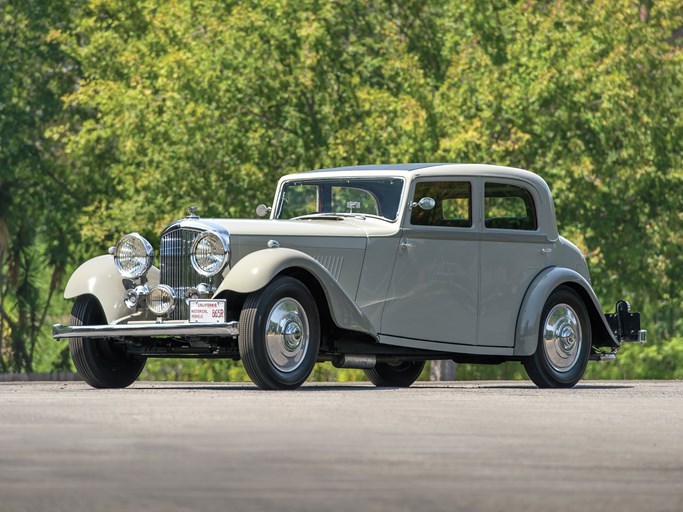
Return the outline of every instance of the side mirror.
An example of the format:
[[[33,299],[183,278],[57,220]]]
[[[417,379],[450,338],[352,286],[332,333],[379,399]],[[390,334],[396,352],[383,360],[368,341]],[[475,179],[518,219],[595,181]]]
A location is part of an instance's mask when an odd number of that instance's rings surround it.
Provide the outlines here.
[[[436,201],[430,197],[424,197],[417,202],[411,203],[411,208],[418,207],[422,209],[427,211],[432,209],[436,206]]]
[[[269,213],[272,209],[272,208],[263,204],[259,204],[256,208],[256,215],[260,217],[264,217],[269,214]]]

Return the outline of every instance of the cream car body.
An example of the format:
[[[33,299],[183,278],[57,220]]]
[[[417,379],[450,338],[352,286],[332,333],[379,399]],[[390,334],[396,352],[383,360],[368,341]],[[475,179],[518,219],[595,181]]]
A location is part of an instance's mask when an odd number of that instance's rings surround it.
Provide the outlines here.
[[[548,327],[543,309],[559,290],[565,292],[565,321],[569,322],[562,334],[556,322],[555,347],[560,346],[559,373],[565,372],[565,356],[576,350],[574,338],[590,333],[585,347],[567,358],[587,359],[613,358],[621,342],[646,339],[638,318],[625,307],[613,316],[605,316],[591,287],[586,261],[576,247],[558,234],[550,189],[540,177],[524,170],[486,165],[446,164],[412,164],[387,166],[367,166],[306,172],[281,177],[268,220],[198,219],[194,214],[169,226],[162,234],[162,241],[184,232],[177,242],[161,244],[161,270],[152,266],[141,280],[122,278],[111,255],[89,260],[72,275],[65,292],[65,298],[92,297],[103,310],[106,325],[55,326],[55,337],[114,343],[130,357],[171,356],[243,358],[247,348],[235,343],[241,334],[245,303],[258,309],[258,298],[279,279],[295,279],[314,300],[320,329],[313,361],[332,360],[336,365],[362,367],[372,374],[379,363],[389,373],[401,365],[433,359],[495,363],[507,360],[531,361],[547,343],[538,339]],[[188,294],[197,291],[199,277],[188,271],[187,246],[203,231],[214,231],[229,240],[229,263],[219,274],[204,280],[201,298],[226,300],[226,321],[214,325],[188,322]],[[130,291],[141,285],[151,288],[168,280],[175,290],[177,303],[174,313],[156,317],[144,308],[144,295],[131,308]],[[280,219],[290,211],[298,193],[310,211],[294,220]],[[295,299],[295,329],[304,329],[310,313]],[[297,387],[301,378],[293,385],[257,375],[254,379],[262,387]],[[284,348],[286,365],[279,368],[276,360],[274,370],[286,375],[295,358],[288,353],[295,341]],[[185,244],[181,254],[169,253],[173,244]],[[392,383],[387,372],[384,379],[370,375],[372,382]],[[269,359],[244,363],[248,367],[266,364]],[[556,385],[574,385],[575,376]],[[315,188],[315,199],[305,195]],[[274,334],[265,337],[273,345]]]

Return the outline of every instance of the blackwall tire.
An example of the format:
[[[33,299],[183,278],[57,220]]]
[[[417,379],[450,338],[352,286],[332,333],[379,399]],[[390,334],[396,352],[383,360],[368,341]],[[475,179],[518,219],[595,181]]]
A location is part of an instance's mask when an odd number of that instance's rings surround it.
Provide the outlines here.
[[[590,320],[586,306],[580,296],[570,288],[562,286],[557,288],[547,300],[542,311],[537,349],[535,353],[523,361],[527,373],[533,382],[540,388],[567,388],[572,387],[581,380],[586,369],[590,354],[592,338]]]
[[[103,339],[95,339],[71,338],[69,342],[69,350],[76,369],[85,382],[95,388],[124,388],[135,382],[145,366],[146,358],[129,356],[111,340]],[[70,325],[103,325],[107,323],[106,318],[98,301],[93,296],[80,296],[75,300],[70,319]]]
[[[307,287],[293,277],[283,276],[275,279],[263,289],[248,295],[240,315],[238,344],[241,359],[248,375],[259,388],[269,390],[295,389],[301,386],[309,376],[317,360],[320,343],[320,323],[318,309],[314,299]]]
[[[364,370],[367,379],[378,387],[408,387],[414,383],[420,375],[425,365],[425,361],[404,361],[395,364],[385,363],[377,363],[375,367],[371,369]]]

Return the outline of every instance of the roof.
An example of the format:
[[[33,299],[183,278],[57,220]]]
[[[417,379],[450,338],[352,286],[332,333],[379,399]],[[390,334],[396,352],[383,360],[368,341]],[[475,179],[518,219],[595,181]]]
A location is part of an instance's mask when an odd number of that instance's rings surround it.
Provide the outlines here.
[[[418,175],[425,177],[460,176],[478,176],[486,178],[506,178],[519,179],[532,184],[547,197],[551,197],[549,187],[542,177],[529,171],[517,168],[485,164],[463,163],[404,163],[402,164],[377,164],[352,166],[313,170],[285,175],[280,178],[280,184],[293,179],[319,179],[337,177],[346,173],[357,173],[356,177],[373,178],[382,176],[401,177],[409,180]]]
[[[336,171],[414,171],[426,168],[445,165],[453,165],[446,163],[405,163],[403,164],[374,164],[350,166],[304,171],[307,172]]]
[[[376,164],[351,166],[304,171],[283,176],[280,181],[301,178],[319,178],[336,177],[340,175],[353,173],[360,177],[399,176],[410,179],[409,176],[418,174],[425,177],[434,176],[472,176],[518,178],[535,184],[542,189],[547,188],[545,181],[538,175],[529,171],[517,168],[486,164],[458,163],[405,163],[401,164]]]

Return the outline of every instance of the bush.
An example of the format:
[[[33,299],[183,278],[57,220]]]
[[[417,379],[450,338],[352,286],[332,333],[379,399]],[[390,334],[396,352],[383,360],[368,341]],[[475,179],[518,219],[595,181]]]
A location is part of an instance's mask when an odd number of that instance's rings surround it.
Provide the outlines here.
[[[683,338],[678,337],[667,341],[662,341],[655,344],[640,346],[636,344],[625,344],[620,350],[614,363],[598,364],[590,364],[584,378],[589,379],[611,379],[615,380],[622,379],[683,379]]]

